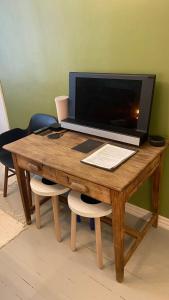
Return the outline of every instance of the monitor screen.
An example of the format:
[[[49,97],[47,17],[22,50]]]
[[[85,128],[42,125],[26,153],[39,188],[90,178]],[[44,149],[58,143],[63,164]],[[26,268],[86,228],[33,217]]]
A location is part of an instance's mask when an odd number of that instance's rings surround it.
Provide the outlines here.
[[[149,125],[151,109],[155,80],[155,75],[123,74],[115,74],[75,72],[70,72],[69,77],[69,118],[85,126],[119,132],[124,132],[130,134],[138,134],[141,132],[147,133]]]
[[[139,106],[142,82],[141,80],[114,79],[104,78],[76,78],[76,97],[75,116],[76,120],[93,124],[107,128],[110,127],[116,128],[120,127],[127,128],[137,128],[137,124],[139,113]]]

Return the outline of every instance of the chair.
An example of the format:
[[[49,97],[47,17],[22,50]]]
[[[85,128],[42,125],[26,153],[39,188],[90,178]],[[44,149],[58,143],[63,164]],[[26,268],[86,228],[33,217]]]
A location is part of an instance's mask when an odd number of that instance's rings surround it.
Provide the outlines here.
[[[51,115],[45,114],[38,113],[40,114],[35,114],[31,117],[28,128],[24,130],[25,129],[16,128],[0,134],[0,161],[5,167],[4,183],[3,196],[6,197],[7,195],[7,190],[8,178],[16,174],[15,173],[15,172],[12,159],[12,154],[7,151],[1,148],[4,146],[4,145],[13,142],[30,134],[34,131],[39,129],[43,127],[45,127],[57,122],[57,118]],[[27,179],[28,181],[30,180],[29,176],[29,172],[26,172]],[[13,174],[8,175],[9,171]]]
[[[57,118],[51,115],[39,113],[35,114],[31,117],[27,130],[27,132],[28,134],[32,133],[32,132],[44,127],[46,127],[58,122]]]
[[[72,251],[76,251],[76,231],[77,215],[89,218],[94,218],[95,223],[96,245],[97,264],[99,268],[103,267],[102,246],[101,231],[101,227],[100,218],[107,215],[111,214],[112,210],[111,206],[107,204],[105,204],[97,200],[87,196],[75,191],[71,191],[68,196],[68,203],[69,207],[71,210],[71,247]]]
[[[59,184],[54,183],[48,180],[37,175],[36,175],[31,178],[30,183],[31,188],[33,193],[34,193],[35,205],[35,211],[36,225],[39,230],[40,228],[40,201],[42,196],[47,197],[51,197],[53,210],[54,217],[55,231],[57,241],[60,242],[61,240],[61,229],[59,219],[59,200],[58,196],[63,194],[69,191],[70,189]]]
[[[15,141],[24,137],[27,135],[25,130],[23,130],[19,128],[15,128],[15,129],[10,130],[1,134],[0,135],[0,161],[5,167],[4,185],[3,196],[6,197],[7,195],[7,190],[8,178],[16,174],[14,169],[12,157],[11,153],[2,148],[4,145]],[[13,173],[9,175],[9,172]]]

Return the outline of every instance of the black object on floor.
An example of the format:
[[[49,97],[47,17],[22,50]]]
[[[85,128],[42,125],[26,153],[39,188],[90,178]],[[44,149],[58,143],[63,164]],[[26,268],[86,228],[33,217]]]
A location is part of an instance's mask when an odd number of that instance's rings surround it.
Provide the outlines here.
[[[88,139],[88,140],[72,148],[72,149],[80,152],[87,153],[104,144],[105,143],[96,140]]]
[[[89,225],[91,230],[95,230],[95,223],[93,218],[89,218]],[[78,214],[77,216],[77,222],[80,223],[81,223],[81,218]]]
[[[101,202],[101,201],[98,200],[83,194],[81,194],[81,200],[84,202],[88,204],[97,204]]]
[[[94,218],[90,218],[89,221],[90,229],[94,231],[95,229],[95,223]]]
[[[47,185],[55,185],[56,183],[45,178],[42,178],[42,183],[46,184]]]

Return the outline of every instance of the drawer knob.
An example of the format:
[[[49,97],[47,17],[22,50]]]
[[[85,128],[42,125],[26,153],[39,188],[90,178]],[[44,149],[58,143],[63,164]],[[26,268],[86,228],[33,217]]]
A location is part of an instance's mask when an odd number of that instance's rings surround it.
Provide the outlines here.
[[[37,165],[35,165],[31,163],[30,164],[29,162],[28,167],[31,171],[36,171],[34,172],[39,171],[40,171],[41,167]]]
[[[88,187],[85,186],[81,184],[75,182],[71,182],[70,187],[72,188],[70,189],[76,190],[82,193],[88,192]]]

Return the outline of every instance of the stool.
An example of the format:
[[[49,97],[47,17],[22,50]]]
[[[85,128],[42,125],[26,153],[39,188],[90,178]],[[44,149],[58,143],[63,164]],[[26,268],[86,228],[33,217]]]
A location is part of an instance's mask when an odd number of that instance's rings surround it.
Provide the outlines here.
[[[102,249],[101,228],[100,218],[107,215],[111,214],[112,210],[111,206],[107,204],[105,204],[101,202],[96,204],[92,204],[86,203],[81,199],[81,194],[80,193],[75,191],[71,191],[68,196],[68,203],[69,207],[71,210],[71,247],[72,251],[76,251],[76,231],[77,215],[89,218],[94,218],[95,223],[96,245],[97,264],[99,268],[103,267]]]
[[[51,197],[53,210],[54,219],[55,231],[57,241],[61,242],[61,231],[59,219],[59,201],[58,196],[65,193],[69,191],[70,189],[63,186],[62,185],[53,183],[43,178],[45,183],[42,182],[42,177],[36,175],[31,178],[30,183],[31,188],[33,193],[34,193],[35,205],[35,211],[36,225],[39,230],[40,228],[40,204],[41,196],[50,197]]]

